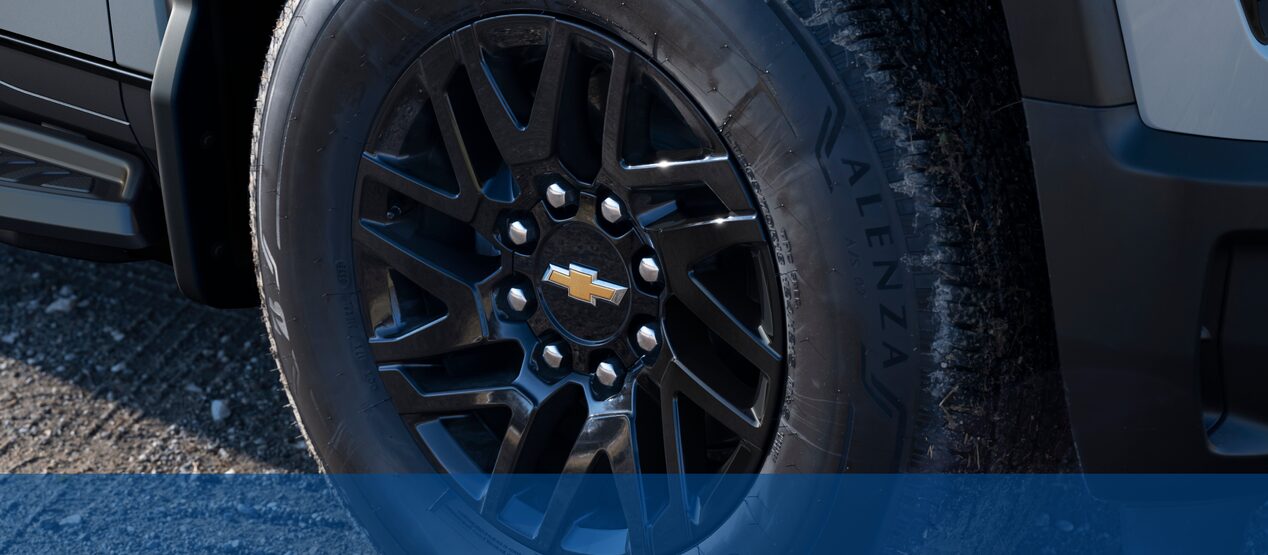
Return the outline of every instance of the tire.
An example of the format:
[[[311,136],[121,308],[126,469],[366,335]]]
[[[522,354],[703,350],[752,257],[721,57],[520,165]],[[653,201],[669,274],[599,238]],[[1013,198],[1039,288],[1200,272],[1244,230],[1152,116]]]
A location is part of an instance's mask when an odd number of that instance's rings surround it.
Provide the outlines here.
[[[321,469],[333,473],[425,473],[437,470],[393,405],[368,343],[352,238],[358,169],[382,107],[406,69],[440,38],[490,15],[532,12],[595,29],[651,61],[680,88],[724,141],[744,177],[768,237],[782,299],[784,380],[777,385],[778,419],[756,469],[765,472],[1063,471],[1074,465],[1056,359],[1038,213],[1025,142],[1024,123],[1002,15],[996,5],[942,8],[903,1],[820,0],[697,2],[681,0],[631,0],[627,2],[291,0],[282,14],[265,69],[256,120],[252,167],[252,220],[264,313],[284,384]],[[349,503],[376,543],[389,551],[427,549],[427,528],[446,524],[422,518],[430,503],[369,487],[349,494]],[[721,522],[700,548],[734,551],[810,535],[819,523],[803,500],[753,493],[766,504],[755,525],[746,518]],[[490,548],[520,550],[524,545],[473,517],[461,520]]]

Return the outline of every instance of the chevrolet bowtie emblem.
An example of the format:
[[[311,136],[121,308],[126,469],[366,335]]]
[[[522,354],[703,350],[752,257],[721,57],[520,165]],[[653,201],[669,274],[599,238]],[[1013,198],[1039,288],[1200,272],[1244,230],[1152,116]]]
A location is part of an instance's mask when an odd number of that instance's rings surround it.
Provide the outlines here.
[[[614,304],[619,305],[628,288],[616,284],[597,279],[597,271],[571,263],[567,269],[551,264],[541,280],[545,282],[566,289],[570,298],[596,306],[596,298]]]

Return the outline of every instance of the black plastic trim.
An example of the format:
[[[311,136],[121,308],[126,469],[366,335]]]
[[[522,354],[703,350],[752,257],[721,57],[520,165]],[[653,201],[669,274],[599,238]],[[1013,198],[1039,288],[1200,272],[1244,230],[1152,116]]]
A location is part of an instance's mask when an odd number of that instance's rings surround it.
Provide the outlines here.
[[[1063,376],[1067,391],[1072,426],[1083,467],[1090,472],[1259,472],[1268,467],[1268,456],[1222,454],[1210,444],[1204,424],[1200,377],[1203,297],[1210,265],[1220,243],[1230,237],[1262,234],[1268,230],[1268,143],[1211,138],[1157,131],[1144,125],[1134,104],[1111,108],[1092,108],[1026,99],[1025,103],[1041,209]]]
[[[270,36],[281,4],[275,0],[249,3],[173,0],[172,13],[160,52],[151,93],[158,159],[172,260],[179,288],[190,298],[216,307],[242,307],[258,304],[250,240],[247,188],[251,133],[258,82]]]
[[[145,166],[136,158],[70,135],[0,117],[0,150],[29,159],[32,163],[41,162],[92,178],[94,185],[82,190],[56,189],[38,184],[0,183],[0,229],[55,239],[68,240],[128,250],[141,250],[152,244],[134,206],[139,201]]]
[[[1105,0],[1064,0],[1060,1],[1002,0],[1023,96],[1052,101],[1091,106],[1114,106],[1135,102],[1121,30],[1114,2]]]

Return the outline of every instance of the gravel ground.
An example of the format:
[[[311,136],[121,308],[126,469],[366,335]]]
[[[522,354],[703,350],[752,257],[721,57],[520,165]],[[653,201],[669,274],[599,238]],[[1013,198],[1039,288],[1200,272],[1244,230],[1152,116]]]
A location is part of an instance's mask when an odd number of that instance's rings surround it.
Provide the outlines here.
[[[279,473],[316,471],[286,403],[257,310],[218,311],[189,301],[177,290],[170,267],[157,263],[103,264],[72,260],[0,246],[0,363],[0,473]]]
[[[0,246],[0,379],[0,515],[0,552],[137,552],[368,553],[374,550],[317,471],[285,402],[258,310],[219,311],[186,300],[176,288],[170,267],[158,263],[102,264],[72,260]],[[189,476],[143,477],[150,474],[238,474],[220,479]],[[308,473],[294,478],[245,475]],[[66,476],[38,478],[43,472]]]

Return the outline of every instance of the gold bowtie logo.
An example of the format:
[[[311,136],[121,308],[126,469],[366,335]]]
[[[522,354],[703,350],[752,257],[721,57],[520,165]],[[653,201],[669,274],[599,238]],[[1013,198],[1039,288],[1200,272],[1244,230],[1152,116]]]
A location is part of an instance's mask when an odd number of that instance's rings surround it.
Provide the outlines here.
[[[543,277],[542,281],[566,289],[570,298],[596,306],[596,299],[619,305],[628,288],[616,284],[597,279],[597,271],[571,263],[567,269],[551,264]]]

